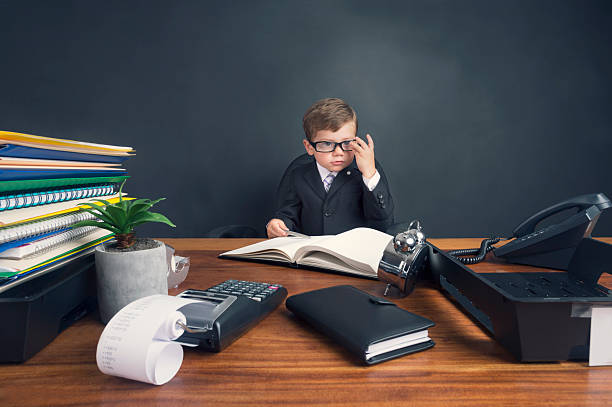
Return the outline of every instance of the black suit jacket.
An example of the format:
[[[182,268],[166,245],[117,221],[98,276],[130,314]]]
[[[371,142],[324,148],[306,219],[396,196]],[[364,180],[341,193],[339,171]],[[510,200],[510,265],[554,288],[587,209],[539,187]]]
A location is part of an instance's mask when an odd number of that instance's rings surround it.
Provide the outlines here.
[[[283,220],[289,229],[309,235],[337,234],[358,227],[369,227],[384,231],[393,223],[393,212],[394,206],[386,177],[379,163],[375,163],[380,176],[380,181],[372,192],[364,184],[361,173],[354,162],[339,173],[334,180],[328,192],[325,190],[314,159],[289,170],[285,174],[277,192],[278,208],[274,217]]]

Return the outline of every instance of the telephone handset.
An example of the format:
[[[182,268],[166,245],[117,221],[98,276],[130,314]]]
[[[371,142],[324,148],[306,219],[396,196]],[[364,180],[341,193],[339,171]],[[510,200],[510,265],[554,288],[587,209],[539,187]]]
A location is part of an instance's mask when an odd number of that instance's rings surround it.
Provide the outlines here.
[[[556,204],[537,213],[525,220],[514,229],[512,237],[517,238],[502,246],[494,249],[495,256],[505,259],[509,262],[563,270],[567,270],[570,261],[581,239],[590,237],[592,231],[601,213],[612,206],[611,200],[602,193],[596,193],[578,196]],[[575,209],[579,211],[558,223],[536,230],[537,225],[557,214],[570,209]]]
[[[542,221],[547,218],[565,210],[576,208],[580,211],[586,210],[595,204],[601,210],[608,208],[612,205],[609,199],[603,193],[598,193],[596,194],[589,194],[576,197],[560,202],[537,213],[527,219],[514,229],[513,233],[513,237],[521,237],[534,232],[537,225]]]

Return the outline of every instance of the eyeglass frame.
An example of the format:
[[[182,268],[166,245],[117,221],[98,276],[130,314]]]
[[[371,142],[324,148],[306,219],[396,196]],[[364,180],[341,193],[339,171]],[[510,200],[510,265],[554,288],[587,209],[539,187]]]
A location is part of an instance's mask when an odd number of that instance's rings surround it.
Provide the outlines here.
[[[345,140],[340,142],[326,141],[324,140],[316,142],[311,142],[313,141],[308,140],[310,144],[317,152],[328,153],[335,151],[338,146],[340,146],[341,150],[346,152],[350,151],[354,151],[351,149],[345,149],[342,144],[345,143],[349,143],[349,147],[351,142],[355,141],[357,139],[352,139],[348,140]],[[321,151],[317,148],[317,144],[321,144],[319,143],[325,143],[334,144],[333,148],[331,150],[327,151]]]

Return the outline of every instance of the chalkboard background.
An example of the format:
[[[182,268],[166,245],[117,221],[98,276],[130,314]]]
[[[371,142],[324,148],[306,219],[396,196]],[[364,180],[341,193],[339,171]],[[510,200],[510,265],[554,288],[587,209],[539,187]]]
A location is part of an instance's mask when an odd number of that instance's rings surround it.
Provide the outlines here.
[[[602,192],[612,198],[612,51],[612,2],[606,1],[28,1],[0,1],[2,61],[0,67],[0,129],[134,147],[138,154],[125,165],[132,177],[125,187],[132,196],[168,199],[156,207],[178,224],[176,230],[163,225],[143,225],[139,233],[159,237],[197,237],[222,224],[247,224],[262,229],[272,212],[276,185],[289,161],[303,152],[301,118],[307,107],[317,99],[331,96],[345,98],[357,111],[362,137],[368,131],[374,136],[376,155],[389,177],[399,222],[420,218],[428,235],[436,237],[506,235],[527,216],[558,201],[583,193]],[[612,236],[612,214],[603,214],[594,234]]]

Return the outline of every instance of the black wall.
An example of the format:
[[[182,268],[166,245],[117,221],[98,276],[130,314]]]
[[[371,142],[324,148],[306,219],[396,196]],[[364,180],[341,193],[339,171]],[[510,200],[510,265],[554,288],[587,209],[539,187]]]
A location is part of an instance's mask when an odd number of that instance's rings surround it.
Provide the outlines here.
[[[138,155],[125,164],[132,178],[125,186],[132,196],[169,198],[157,207],[179,226],[173,230],[164,225],[144,225],[139,233],[160,237],[198,237],[219,224],[248,224],[262,228],[272,211],[275,188],[287,163],[303,151],[301,118],[306,108],[317,99],[332,96],[345,98],[358,112],[361,136],[369,131],[374,137],[377,159],[382,162],[391,182],[398,220],[421,219],[429,236],[478,236],[509,233],[523,218],[559,200],[588,192],[603,192],[612,198],[612,109],[612,1],[73,1],[0,1],[0,129],[134,147]],[[604,214],[594,234],[612,236],[612,214]]]

